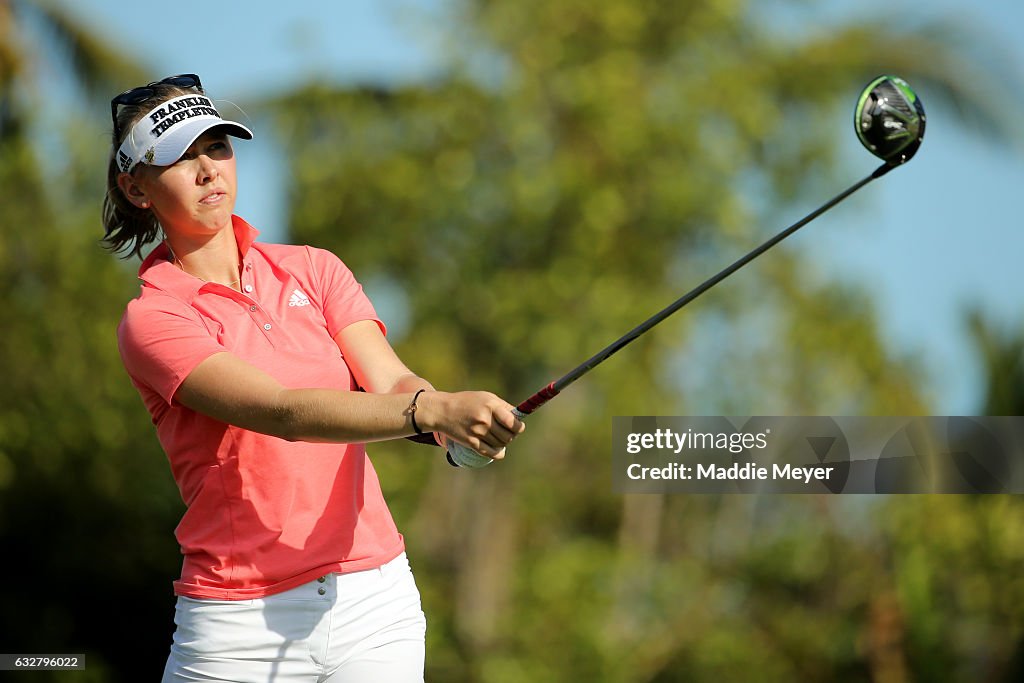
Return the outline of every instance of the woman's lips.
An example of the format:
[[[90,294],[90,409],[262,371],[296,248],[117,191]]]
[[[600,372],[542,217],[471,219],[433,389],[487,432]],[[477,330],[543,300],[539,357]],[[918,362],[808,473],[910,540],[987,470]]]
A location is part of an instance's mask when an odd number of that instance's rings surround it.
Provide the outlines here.
[[[226,195],[225,193],[221,192],[213,192],[200,200],[200,203],[207,204],[215,204],[220,202]]]

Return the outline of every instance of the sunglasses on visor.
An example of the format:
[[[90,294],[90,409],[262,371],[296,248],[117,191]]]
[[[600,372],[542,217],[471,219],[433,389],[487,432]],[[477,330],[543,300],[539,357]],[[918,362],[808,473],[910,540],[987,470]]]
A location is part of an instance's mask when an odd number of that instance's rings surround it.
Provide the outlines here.
[[[180,74],[175,76],[171,76],[145,85],[127,90],[116,96],[111,101],[111,111],[113,126],[116,137],[120,139],[120,132],[117,120],[117,105],[133,105],[140,104],[153,97],[156,93],[155,86],[164,85],[170,85],[185,88],[196,88],[200,94],[204,92],[199,76],[195,74]]]

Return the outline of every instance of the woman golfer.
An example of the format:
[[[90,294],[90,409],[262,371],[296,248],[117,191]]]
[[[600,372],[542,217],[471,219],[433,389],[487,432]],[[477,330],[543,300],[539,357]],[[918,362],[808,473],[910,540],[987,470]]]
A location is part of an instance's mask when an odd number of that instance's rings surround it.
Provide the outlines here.
[[[222,119],[195,75],[179,75],[124,92],[112,100],[113,142],[103,214],[108,247],[140,256],[147,243],[159,242],[140,266],[141,294],[129,303],[117,333],[124,365],[151,415],[187,509],[175,532],[184,556],[181,578],[175,582],[176,627],[164,681],[375,681],[422,681],[425,621],[403,546],[364,448],[365,442],[433,432],[440,443],[452,438],[488,458],[502,458],[505,446],[524,428],[509,403],[487,392],[444,393],[407,369],[384,338],[385,327],[349,269],[333,254],[313,247],[257,244],[255,230],[233,213],[237,188],[235,159],[230,137],[252,139],[249,128]]]

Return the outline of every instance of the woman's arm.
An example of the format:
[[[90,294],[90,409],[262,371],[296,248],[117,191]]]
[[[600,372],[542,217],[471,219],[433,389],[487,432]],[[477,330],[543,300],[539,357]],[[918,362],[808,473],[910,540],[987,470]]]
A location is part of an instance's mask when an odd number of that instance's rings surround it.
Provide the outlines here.
[[[359,386],[368,392],[378,394],[415,391],[421,389],[434,390],[432,385],[412,372],[399,358],[374,320],[363,320],[349,325],[338,332],[334,339],[342,353]]]
[[[186,407],[228,424],[290,440],[351,443],[383,440],[408,436],[414,433],[408,409],[416,390],[430,386],[406,369],[377,329],[378,341],[360,328],[349,336],[345,329],[337,335],[348,362],[358,370],[357,379],[370,393],[352,392],[327,389],[288,389],[264,371],[227,352],[213,354],[196,366],[177,390],[175,398]],[[450,393],[429,391],[418,396],[416,417],[418,426],[424,431],[441,432],[488,457],[500,458],[505,445],[525,427],[511,412],[512,405],[487,392]],[[376,393],[371,390],[388,387],[389,393]]]
[[[371,441],[405,436],[414,432],[406,410],[412,394],[379,395],[324,389],[288,389],[267,373],[230,353],[216,353],[202,361],[184,380],[174,397],[186,407],[228,424],[290,440],[316,441],[345,443]]]
[[[512,405],[489,392],[462,392],[451,394],[435,391],[431,384],[411,371],[399,358],[375,322],[370,319],[348,325],[335,336],[335,341],[341,350],[358,384],[369,392],[385,394],[411,392],[427,389],[417,400],[417,425],[425,432],[433,431],[460,442],[489,457],[502,458],[505,445],[526,427],[512,413]],[[478,448],[479,443],[488,445],[498,451],[485,453]]]

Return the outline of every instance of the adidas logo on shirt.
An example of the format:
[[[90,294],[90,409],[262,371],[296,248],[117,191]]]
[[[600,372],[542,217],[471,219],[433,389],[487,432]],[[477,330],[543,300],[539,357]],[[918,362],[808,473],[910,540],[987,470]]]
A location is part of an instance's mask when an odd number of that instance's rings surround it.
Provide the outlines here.
[[[288,305],[292,307],[300,307],[310,305],[310,300],[301,290],[295,289],[291,295]]]

